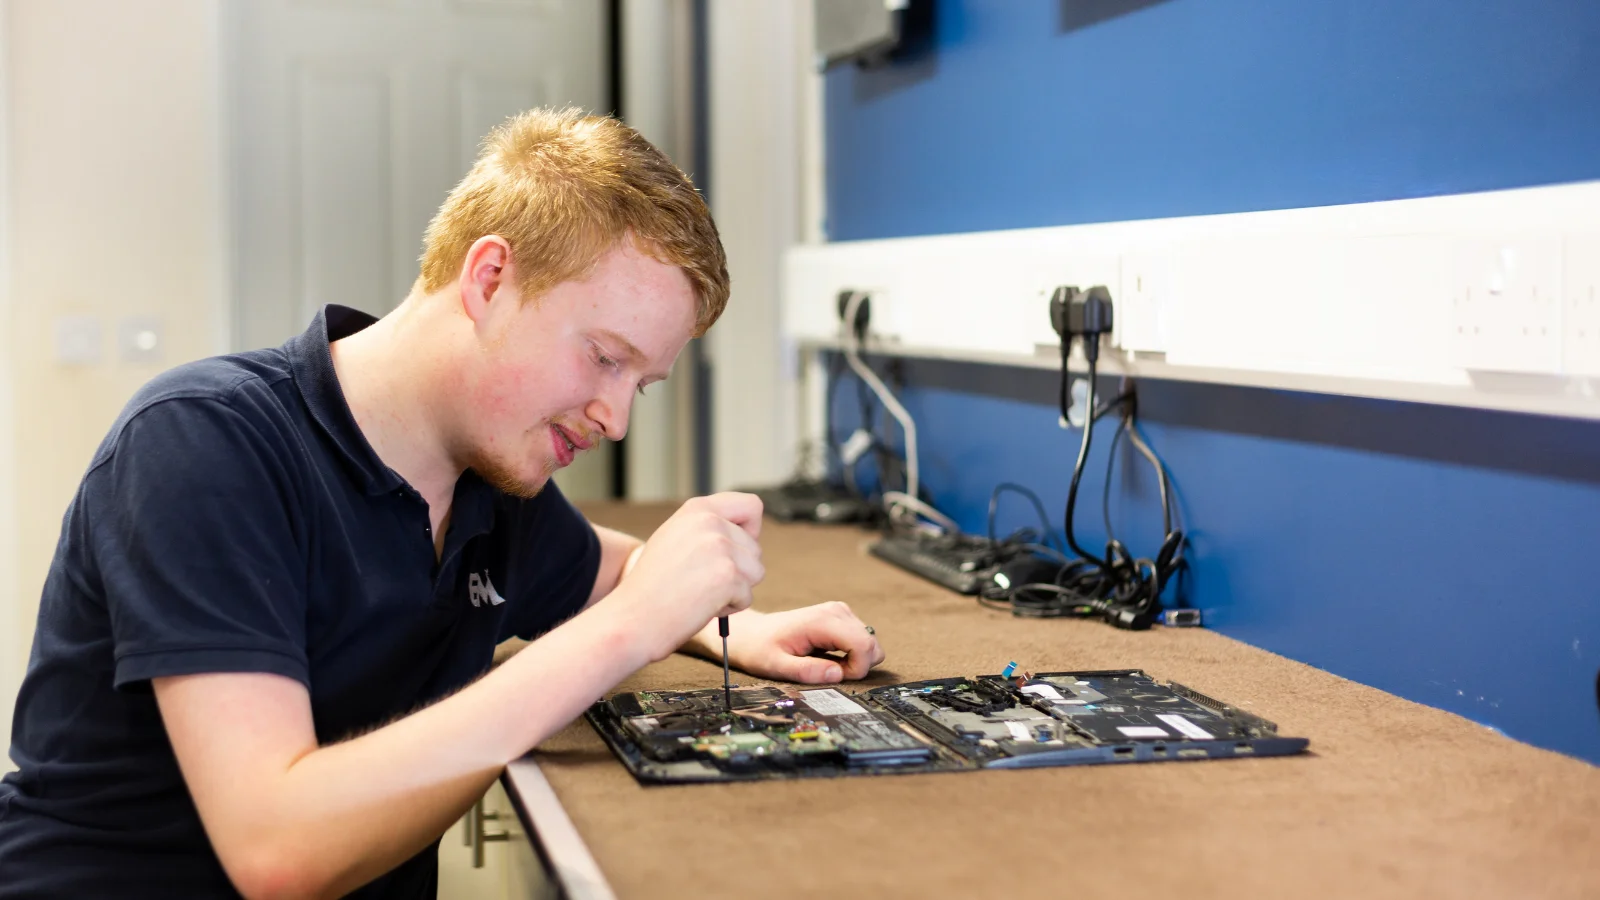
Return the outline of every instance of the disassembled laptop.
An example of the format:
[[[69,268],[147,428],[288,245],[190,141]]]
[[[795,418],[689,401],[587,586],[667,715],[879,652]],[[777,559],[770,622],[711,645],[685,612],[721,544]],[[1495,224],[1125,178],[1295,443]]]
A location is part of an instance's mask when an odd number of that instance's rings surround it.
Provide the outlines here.
[[[643,783],[679,783],[881,774],[1286,755],[1306,750],[1308,739],[1278,736],[1276,724],[1174,683],[1160,683],[1140,670],[1016,673],[1014,663],[1001,674],[928,680],[847,694],[836,689],[768,687],[733,689],[729,705],[721,689],[621,694],[593,705],[586,716],[626,767]]]

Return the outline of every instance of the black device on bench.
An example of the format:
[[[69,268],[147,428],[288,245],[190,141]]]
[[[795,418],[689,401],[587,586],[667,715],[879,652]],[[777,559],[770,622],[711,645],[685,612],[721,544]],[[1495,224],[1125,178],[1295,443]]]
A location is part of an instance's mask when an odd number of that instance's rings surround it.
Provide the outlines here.
[[[996,569],[1027,551],[1015,546],[994,542],[985,537],[960,534],[930,535],[912,532],[888,534],[867,548],[870,554],[960,594],[975,595],[991,582]]]
[[[781,522],[814,522],[824,524],[844,524],[870,521],[878,515],[878,506],[844,487],[823,481],[804,479],[795,479],[774,487],[745,489],[760,497],[766,514]]]

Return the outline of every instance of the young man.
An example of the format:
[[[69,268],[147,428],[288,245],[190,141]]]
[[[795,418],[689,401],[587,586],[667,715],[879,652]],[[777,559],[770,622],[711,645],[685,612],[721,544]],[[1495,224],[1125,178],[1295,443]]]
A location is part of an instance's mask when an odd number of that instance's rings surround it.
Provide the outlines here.
[[[715,322],[729,294],[723,251],[708,212],[686,177],[635,132],[614,120],[535,110],[503,125],[429,227],[418,285],[381,321],[332,305],[282,348],[204,360],[163,374],[135,396],[105,439],[69,508],[43,597],[32,659],[17,705],[11,755],[21,768],[0,784],[0,896],[433,896],[437,840],[502,770],[639,667],[679,649],[712,654],[718,615],[735,613],[729,647],[733,662],[753,675],[812,683],[862,677],[884,657],[873,635],[840,603],[763,616],[747,608],[762,573],[759,500],[726,493],[689,501],[646,542],[586,523],[547,479],[593,443],[623,437],[634,393],[664,378],[687,341]],[[514,636],[534,641],[486,675],[495,646]],[[815,649],[846,650],[844,664],[811,656]]]

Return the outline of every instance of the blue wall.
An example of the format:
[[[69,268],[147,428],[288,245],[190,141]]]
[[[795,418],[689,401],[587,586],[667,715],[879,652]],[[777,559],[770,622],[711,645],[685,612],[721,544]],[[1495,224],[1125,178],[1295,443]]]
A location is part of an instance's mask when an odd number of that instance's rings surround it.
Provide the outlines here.
[[[1081,29],[1063,32],[1064,9],[1100,0],[936,0],[938,33],[934,52],[876,72],[835,69],[826,85],[830,236],[842,240],[1337,204],[1590,179],[1600,176],[1600,4],[1579,0],[1173,0]]]
[[[842,240],[1365,201],[1600,178],[1600,4],[1506,0],[1397,0],[1317,4],[1237,0],[1171,0],[1084,28],[1069,28],[1072,0],[940,0],[935,50],[879,71],[834,70],[827,82],[830,234]],[[1600,539],[1600,423],[1228,387],[1148,382],[1139,387],[1147,433],[1176,476],[1192,538],[1189,598],[1225,634],[1474,719],[1531,742],[1600,762],[1596,682],[1600,653],[1600,588],[1587,565]],[[972,365],[904,362],[906,404],[919,422],[924,480],[938,504],[970,530],[980,530],[993,484],[1012,479],[1039,490],[1059,520],[1077,437],[1056,427],[1051,373]],[[1112,510],[1119,536],[1150,553],[1159,526],[1150,475],[1124,459],[1115,480]],[[1104,539],[1099,500],[1107,444],[1101,440],[1080,505],[1079,532],[1097,545]],[[1027,523],[1032,512],[1008,499],[1003,528]]]

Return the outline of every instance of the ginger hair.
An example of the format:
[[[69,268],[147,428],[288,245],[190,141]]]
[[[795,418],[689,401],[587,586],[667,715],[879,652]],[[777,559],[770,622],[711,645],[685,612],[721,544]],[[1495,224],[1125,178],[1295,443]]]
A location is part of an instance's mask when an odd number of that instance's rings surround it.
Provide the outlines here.
[[[418,284],[427,293],[436,292],[456,280],[472,243],[486,235],[498,235],[508,242],[523,298],[534,299],[562,282],[586,278],[603,255],[629,238],[641,252],[684,271],[697,297],[695,336],[703,335],[722,313],[730,291],[724,250],[708,208],[688,177],[634,129],[613,118],[587,115],[574,107],[562,110],[534,109],[512,117],[490,132],[472,169],[450,193],[426,230]]]

